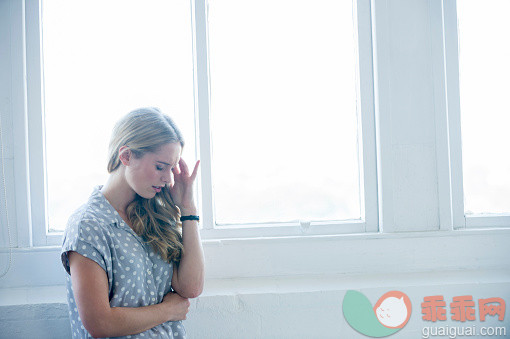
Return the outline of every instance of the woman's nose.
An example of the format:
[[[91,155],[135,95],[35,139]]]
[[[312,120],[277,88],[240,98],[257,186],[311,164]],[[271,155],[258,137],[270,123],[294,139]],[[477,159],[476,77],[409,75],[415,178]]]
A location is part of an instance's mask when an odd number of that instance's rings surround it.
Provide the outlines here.
[[[169,170],[171,171],[164,173],[166,174],[162,177],[162,181],[166,184],[167,184],[171,187],[172,187],[174,183],[172,170]]]

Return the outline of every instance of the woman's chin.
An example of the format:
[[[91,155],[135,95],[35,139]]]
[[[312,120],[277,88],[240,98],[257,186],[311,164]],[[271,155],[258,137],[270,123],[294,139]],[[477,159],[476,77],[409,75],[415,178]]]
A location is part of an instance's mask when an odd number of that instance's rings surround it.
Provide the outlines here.
[[[145,199],[151,199],[155,197],[157,193],[155,191],[153,192],[137,192],[137,194],[141,197]]]

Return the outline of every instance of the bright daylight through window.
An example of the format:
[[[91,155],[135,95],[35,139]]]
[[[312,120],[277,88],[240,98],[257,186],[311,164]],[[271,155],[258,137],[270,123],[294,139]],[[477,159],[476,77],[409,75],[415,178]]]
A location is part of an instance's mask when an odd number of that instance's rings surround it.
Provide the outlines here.
[[[362,138],[358,131],[356,56],[357,49],[353,1],[324,0],[312,2],[272,1],[210,0],[208,4],[208,46],[196,46],[209,49],[210,117],[212,152],[212,168],[202,167],[201,171],[211,171],[216,225],[253,224],[271,222],[355,220],[361,218],[359,153]],[[144,106],[155,106],[174,117],[188,142],[183,155],[189,164],[195,162],[193,75],[191,10],[189,1],[103,2],[97,1],[84,3],[57,1],[42,2],[42,12],[48,209],[50,230],[63,230],[68,217],[88,196],[95,185],[103,184],[106,179],[106,154],[109,135],[115,121],[130,110]]]
[[[358,147],[361,136],[357,135],[356,88],[356,43],[353,18],[353,1],[324,0],[309,2],[278,0],[248,1],[242,0],[210,0],[208,8],[208,26],[211,96],[212,170],[216,223],[223,224],[360,219],[360,193]]]
[[[172,116],[181,129],[186,139],[183,156],[188,163],[195,163],[193,74],[190,5],[190,1],[100,1],[96,0],[83,2],[51,0],[42,2],[42,21],[44,77],[45,128],[49,231],[63,230],[69,217],[74,210],[87,200],[94,186],[104,184],[107,177],[107,148],[113,124],[122,116],[139,107],[154,106]]]
[[[462,129],[462,145],[465,213],[468,215],[486,213],[510,213],[510,159],[508,152],[510,137],[508,130],[510,123],[510,105],[508,99],[510,91],[510,46],[508,42],[510,1],[506,0],[459,0],[457,4],[459,47],[460,98]]]

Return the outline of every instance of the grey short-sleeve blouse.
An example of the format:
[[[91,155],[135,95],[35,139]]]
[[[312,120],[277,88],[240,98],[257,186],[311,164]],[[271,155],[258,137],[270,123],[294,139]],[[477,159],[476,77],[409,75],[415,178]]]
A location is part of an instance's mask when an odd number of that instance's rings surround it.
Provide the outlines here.
[[[74,299],[67,251],[74,251],[96,262],[107,274],[109,286],[109,301],[111,307],[141,307],[160,303],[165,295],[171,291],[171,282],[173,271],[173,265],[166,262],[126,224],[100,191],[101,186],[97,186],[94,190],[87,203],[80,207],[69,219],[64,235],[61,256],[64,267],[68,273],[66,281],[70,320],[73,338],[92,338],[81,322]],[[186,333],[181,321],[169,321],[141,333],[131,335],[121,338],[185,338]]]

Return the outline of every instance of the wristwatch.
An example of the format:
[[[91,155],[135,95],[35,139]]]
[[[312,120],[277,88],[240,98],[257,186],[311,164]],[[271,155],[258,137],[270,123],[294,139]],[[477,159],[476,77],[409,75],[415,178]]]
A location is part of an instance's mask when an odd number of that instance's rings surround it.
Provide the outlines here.
[[[187,216],[181,216],[180,219],[181,222],[188,220],[194,220],[199,221],[199,216],[197,215],[189,215]]]

